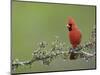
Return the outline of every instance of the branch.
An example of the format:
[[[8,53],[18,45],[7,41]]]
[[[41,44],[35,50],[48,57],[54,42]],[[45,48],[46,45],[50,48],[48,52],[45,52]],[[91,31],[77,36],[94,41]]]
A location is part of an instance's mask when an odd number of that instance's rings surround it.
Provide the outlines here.
[[[76,58],[77,59],[82,58],[83,59],[87,61],[89,61],[87,60],[95,56],[95,52],[93,53],[89,53],[83,50],[95,50],[95,37],[96,33],[95,30],[96,30],[94,27],[91,33],[91,35],[89,40],[90,41],[86,43],[77,47],[77,48],[73,50],[73,48],[69,47],[70,48],[65,47],[67,46],[65,42],[60,41],[58,36],[56,36],[56,40],[53,41],[51,45],[51,49],[50,50],[46,50],[49,44],[47,42],[43,41],[38,44],[39,47],[37,49],[33,50],[32,55],[32,59],[28,61],[20,61],[17,59],[16,58],[13,62],[12,60],[12,71],[15,71],[19,66],[30,65],[30,68],[32,64],[36,61],[42,61],[43,63],[44,64],[49,66],[49,65],[56,57],[60,56],[63,57],[61,58],[65,60],[69,59],[70,53],[71,51],[75,51],[76,55],[75,54]]]

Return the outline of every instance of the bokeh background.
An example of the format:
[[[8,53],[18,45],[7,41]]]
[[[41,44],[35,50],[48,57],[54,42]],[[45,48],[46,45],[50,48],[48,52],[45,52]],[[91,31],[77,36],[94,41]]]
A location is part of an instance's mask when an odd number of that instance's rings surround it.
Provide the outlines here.
[[[42,41],[46,41],[50,44],[55,38],[55,36],[59,36],[59,39],[63,41],[67,44],[66,47],[71,46],[69,42],[68,35],[68,31],[66,27],[67,21],[67,17],[70,16],[74,18],[76,22],[82,33],[82,40],[81,45],[89,40],[92,29],[96,24],[96,19],[95,21],[96,13],[96,7],[94,6],[84,5],[80,5],[62,4],[47,3],[29,2],[24,2],[12,1],[12,59],[19,59],[20,61],[29,60],[32,58],[32,53],[34,49],[38,47],[37,44]],[[41,64],[43,63],[38,61],[33,63],[31,68],[28,66],[19,67],[16,71],[16,73],[37,72],[56,71],[69,70],[86,69],[90,69],[95,68],[95,58],[93,58],[87,62],[86,61],[81,59],[73,60],[72,61],[67,59],[64,61],[60,58],[56,58],[54,61],[53,60],[49,66]]]

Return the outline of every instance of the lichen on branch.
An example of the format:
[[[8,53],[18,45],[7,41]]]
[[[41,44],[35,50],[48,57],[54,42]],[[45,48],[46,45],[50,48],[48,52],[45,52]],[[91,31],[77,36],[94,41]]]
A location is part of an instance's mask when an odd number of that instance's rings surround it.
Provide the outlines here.
[[[43,41],[38,44],[38,49],[37,47],[34,51],[33,49],[32,56],[32,58],[30,60],[26,61],[20,61],[17,59],[16,58],[13,62],[12,60],[12,71],[16,71],[16,69],[20,66],[29,65],[31,67],[32,64],[36,61],[42,61],[44,65],[48,65],[49,67],[49,65],[53,60],[59,56],[63,57],[62,58],[62,60],[66,60],[69,59],[70,53],[70,51],[73,51],[73,48],[69,47],[65,47],[68,45],[66,43],[58,39],[60,38],[57,36],[56,35],[56,39],[50,44],[49,44],[45,41]],[[89,61],[87,60],[93,57],[95,57],[96,53],[95,53],[95,49],[96,45],[95,47],[96,41],[95,42],[96,38],[95,35],[96,37],[96,28],[93,28],[91,33],[90,38],[88,42],[80,45],[76,48],[75,48],[74,52],[75,50],[76,56],[75,54],[76,60],[79,59],[83,59],[87,61]],[[90,53],[85,51],[87,51],[88,50],[94,50],[94,52]],[[47,47],[50,46],[51,48],[47,50]]]

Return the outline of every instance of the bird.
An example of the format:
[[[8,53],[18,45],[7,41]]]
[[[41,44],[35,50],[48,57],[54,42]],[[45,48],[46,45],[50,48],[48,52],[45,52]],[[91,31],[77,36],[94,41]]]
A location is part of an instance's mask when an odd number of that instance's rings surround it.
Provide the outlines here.
[[[69,38],[70,42],[70,44],[71,44],[73,49],[70,53],[70,58],[71,60],[76,59],[75,55],[76,57],[75,48],[78,48],[76,47],[80,44],[82,36],[81,32],[77,25],[75,21],[72,17],[69,16],[68,19],[67,27],[69,32],[68,33]]]

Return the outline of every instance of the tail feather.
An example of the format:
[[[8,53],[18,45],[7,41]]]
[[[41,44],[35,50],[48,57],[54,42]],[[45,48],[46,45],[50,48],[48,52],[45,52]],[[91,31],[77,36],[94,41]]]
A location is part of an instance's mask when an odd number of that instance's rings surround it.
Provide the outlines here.
[[[74,60],[78,57],[76,57],[77,53],[71,52],[70,54],[70,58],[69,56],[70,60]]]

